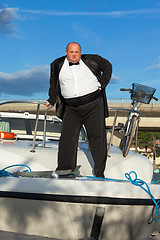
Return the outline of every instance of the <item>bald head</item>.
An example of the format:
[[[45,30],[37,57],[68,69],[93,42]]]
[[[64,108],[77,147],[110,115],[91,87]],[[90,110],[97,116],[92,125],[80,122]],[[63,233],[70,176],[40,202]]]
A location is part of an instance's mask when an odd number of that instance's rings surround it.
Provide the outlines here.
[[[66,48],[66,52],[65,50],[67,57],[68,61],[74,63],[78,62],[80,60],[81,56],[81,47],[78,43],[74,42],[72,42],[68,44]]]
[[[69,43],[68,43],[66,47],[66,51],[68,51],[69,46],[72,45],[70,46],[74,45],[74,44],[79,46],[81,52],[81,48],[80,44],[79,44],[76,42],[71,42]]]

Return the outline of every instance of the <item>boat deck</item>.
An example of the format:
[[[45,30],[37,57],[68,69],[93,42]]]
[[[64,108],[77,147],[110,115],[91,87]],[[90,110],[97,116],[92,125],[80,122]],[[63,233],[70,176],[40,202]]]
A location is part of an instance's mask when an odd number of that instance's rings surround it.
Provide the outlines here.
[[[0,240],[3,240],[1,239],[6,240],[63,240],[61,239],[50,238],[42,236],[31,235],[16,233],[11,232],[3,231],[0,230]]]
[[[16,233],[11,232],[3,231],[0,230],[0,240],[2,239],[5,240],[64,240],[62,239],[49,238],[47,237],[41,236],[31,235]],[[158,232],[155,233],[150,237],[144,240],[160,240],[160,233]],[[81,240],[93,240],[93,239],[89,237],[89,238],[78,239]]]

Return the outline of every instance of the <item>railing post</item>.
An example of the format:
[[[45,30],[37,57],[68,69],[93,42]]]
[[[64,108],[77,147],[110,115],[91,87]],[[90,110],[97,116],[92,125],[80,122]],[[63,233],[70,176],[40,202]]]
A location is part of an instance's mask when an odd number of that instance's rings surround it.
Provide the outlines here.
[[[35,152],[35,144],[37,129],[38,123],[39,113],[40,103],[38,103],[37,108],[36,117],[36,121],[35,125],[34,134],[32,148],[31,152]]]
[[[43,138],[43,148],[45,148],[46,138],[46,133],[47,119],[47,114],[50,109],[54,107],[52,106],[50,107],[48,107],[45,112],[44,121],[44,125]]]
[[[136,131],[136,136],[135,149],[136,154],[138,151],[138,131],[139,125],[139,121],[137,122]]]
[[[115,126],[118,114],[118,110],[116,110],[114,119],[113,124],[111,135],[108,149],[107,154],[109,156],[111,146],[113,137],[114,129],[115,131]]]
[[[43,139],[43,148],[45,148],[46,136],[46,128],[47,114],[47,110],[45,111],[44,122],[44,126]]]

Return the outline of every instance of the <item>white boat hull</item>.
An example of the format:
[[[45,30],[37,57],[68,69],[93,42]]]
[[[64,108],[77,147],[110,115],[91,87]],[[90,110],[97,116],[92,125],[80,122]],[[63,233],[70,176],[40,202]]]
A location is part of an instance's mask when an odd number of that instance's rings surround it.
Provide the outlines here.
[[[75,240],[90,237],[92,227],[97,205],[89,204],[82,204],[63,202],[55,202],[27,200],[13,199],[4,199],[0,199],[0,206],[1,216],[0,229],[2,230],[28,234],[45,236],[57,239],[70,240]],[[147,220],[151,216],[152,207],[140,206],[125,206],[105,205],[105,213],[102,225],[102,227],[99,239],[102,240],[110,239],[121,240],[142,240],[149,236],[154,231],[159,231],[160,227],[159,222],[148,225]]]
[[[130,151],[126,158],[124,158],[120,149],[112,146],[110,150],[105,171],[105,177],[109,179],[124,180],[122,181],[107,181],[94,178],[94,163],[87,142],[86,138],[82,132],[77,157],[77,165],[81,165],[80,172],[82,178],[70,179],[37,178],[25,177],[0,177],[0,229],[3,230],[29,234],[45,236],[62,240],[75,240],[84,239],[90,237],[94,231],[92,232],[93,223],[97,210],[102,209],[104,212],[102,226],[98,240],[142,240],[149,236],[154,231],[160,231],[160,223],[153,221],[150,225],[148,222],[151,218],[154,204],[147,193],[139,187],[135,186],[128,182],[124,181],[126,178],[125,174],[135,170],[138,178],[146,182],[150,188],[152,193],[156,200],[160,200],[160,185],[151,184],[153,172],[153,167],[150,161],[146,158],[140,155]],[[0,162],[1,170],[6,167],[19,164],[28,166],[33,171],[52,171],[56,169],[57,165],[58,142],[60,134],[60,123],[53,117],[47,116],[47,131],[44,131],[46,123],[42,124],[44,116],[39,115],[37,106],[37,115],[33,115],[28,113],[0,113],[2,127],[8,126],[14,132],[16,131],[18,141],[6,141],[3,139],[0,143]],[[8,172],[22,171],[27,168],[23,166],[6,169]],[[33,128],[36,119],[40,121],[38,127]],[[44,149],[42,139],[46,140]],[[49,138],[43,138],[47,132]],[[34,128],[34,138],[32,134]],[[31,139],[37,140],[32,142]],[[86,176],[90,176],[89,180]],[[42,127],[43,136],[41,133]]]
[[[153,203],[148,194],[139,187],[137,187],[128,182],[112,182],[102,181],[62,179],[28,178],[5,178],[3,176],[0,180],[1,189],[0,194],[0,229],[3,230],[35,235],[39,235],[66,240],[75,240],[90,237],[93,223],[97,207],[104,208],[105,213],[99,238],[101,240],[111,239],[118,240],[142,240],[149,236],[152,232],[160,230],[160,223],[154,221],[150,224],[148,224],[152,214]],[[160,198],[160,186],[156,185],[150,184],[151,191],[155,198]]]

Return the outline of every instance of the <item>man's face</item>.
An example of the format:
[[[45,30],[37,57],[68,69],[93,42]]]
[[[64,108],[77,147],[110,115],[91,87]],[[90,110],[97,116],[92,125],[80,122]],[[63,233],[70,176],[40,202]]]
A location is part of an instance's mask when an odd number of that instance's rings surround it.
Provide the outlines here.
[[[79,45],[75,43],[71,43],[68,47],[68,50],[65,51],[67,56],[68,61],[74,63],[78,62],[80,60],[81,56],[81,50]]]

